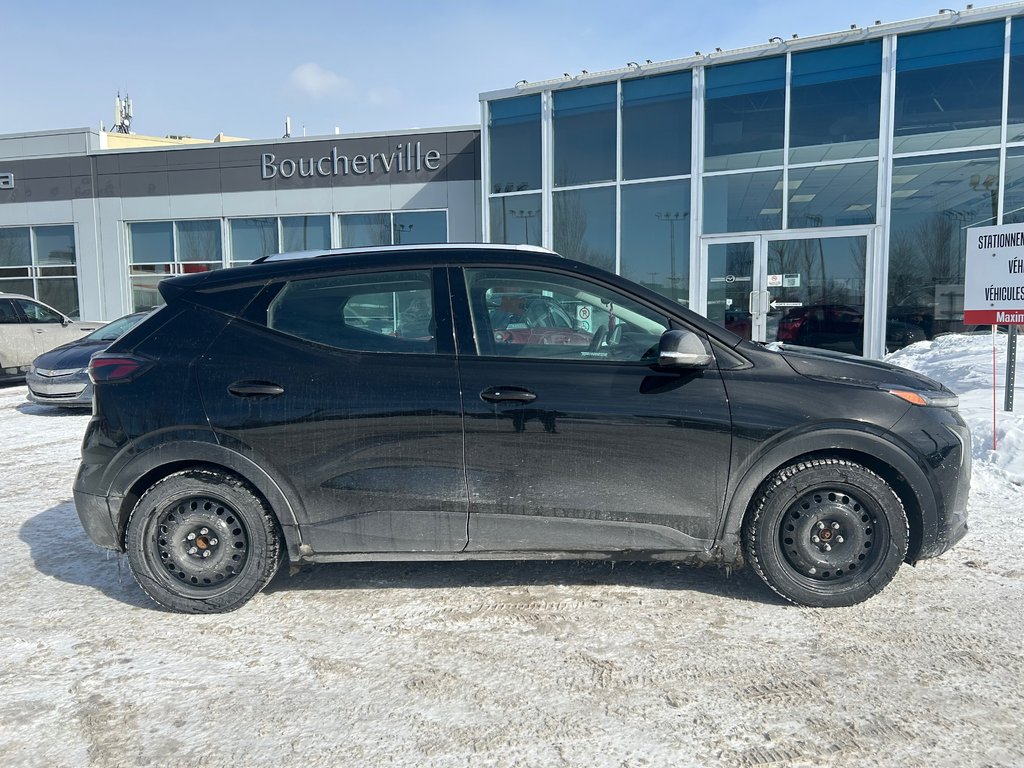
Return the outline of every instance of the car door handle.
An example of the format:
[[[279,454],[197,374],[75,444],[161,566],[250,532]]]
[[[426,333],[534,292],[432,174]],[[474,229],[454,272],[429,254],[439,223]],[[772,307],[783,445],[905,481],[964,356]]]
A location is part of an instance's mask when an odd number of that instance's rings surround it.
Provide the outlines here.
[[[277,396],[284,393],[284,388],[274,383],[258,381],[238,381],[228,386],[228,390],[231,394],[242,397]]]
[[[532,392],[527,389],[520,387],[511,387],[493,386],[483,390],[480,394],[481,399],[493,403],[506,401],[513,402],[529,403],[535,400],[537,396]]]

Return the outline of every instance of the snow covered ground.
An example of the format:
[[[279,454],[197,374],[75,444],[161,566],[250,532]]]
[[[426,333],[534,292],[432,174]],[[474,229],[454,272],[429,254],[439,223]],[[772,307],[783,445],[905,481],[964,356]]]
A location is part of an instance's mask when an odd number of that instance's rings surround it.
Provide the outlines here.
[[[588,563],[361,564],[316,567],[276,581],[241,611],[221,616],[179,616],[157,610],[136,586],[122,560],[91,545],[77,521],[70,492],[86,417],[26,404],[24,386],[0,388],[0,620],[0,766],[514,765],[663,766],[1024,766],[1024,397],[1015,414],[998,413],[996,451],[992,450],[992,337],[949,336],[902,350],[891,359],[944,381],[956,391],[975,436],[970,535],[945,557],[902,570],[884,593],[853,609],[811,610],[782,605],[749,571],[692,570],[665,564],[616,565]],[[1002,382],[1006,338],[1001,336],[998,365]]]

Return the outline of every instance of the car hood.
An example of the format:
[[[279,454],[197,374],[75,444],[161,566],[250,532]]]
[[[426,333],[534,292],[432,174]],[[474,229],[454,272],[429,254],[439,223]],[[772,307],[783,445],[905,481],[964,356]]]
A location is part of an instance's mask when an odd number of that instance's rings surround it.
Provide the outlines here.
[[[83,341],[79,340],[67,343],[40,355],[32,363],[37,369],[54,370],[68,370],[87,367],[92,354],[101,351],[110,345],[111,341],[99,340],[93,340]]]
[[[937,381],[913,371],[888,363],[844,353],[781,343],[772,343],[767,348],[780,354],[797,373],[811,378],[855,385],[876,387],[880,385],[898,386],[917,390],[950,393],[949,389]]]

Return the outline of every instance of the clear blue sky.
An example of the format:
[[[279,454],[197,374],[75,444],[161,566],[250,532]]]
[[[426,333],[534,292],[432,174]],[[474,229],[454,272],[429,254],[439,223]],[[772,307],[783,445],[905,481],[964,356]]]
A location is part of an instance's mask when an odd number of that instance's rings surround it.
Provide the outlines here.
[[[509,87],[520,79],[543,80],[586,69],[591,72],[623,66],[627,61],[668,60],[718,48],[728,49],[766,43],[771,36],[812,35],[861,26],[936,14],[941,0],[861,0],[847,4],[825,0],[617,0],[460,0],[391,0],[387,2],[225,0],[109,3],[74,0],[0,0],[0,133],[112,124],[114,95],[129,92],[135,108],[134,132],[153,135],[180,134],[211,138],[218,132],[253,138],[280,136],[285,116],[292,116],[293,135],[330,133],[339,125],[344,133],[478,123],[478,93]]]

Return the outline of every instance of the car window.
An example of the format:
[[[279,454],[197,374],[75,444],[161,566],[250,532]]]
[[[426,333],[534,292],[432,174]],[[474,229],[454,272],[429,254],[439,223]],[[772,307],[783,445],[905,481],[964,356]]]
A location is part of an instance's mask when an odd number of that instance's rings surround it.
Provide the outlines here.
[[[62,323],[64,320],[63,316],[51,309],[35,302],[25,299],[14,299],[31,323]]]
[[[669,327],[669,319],[625,295],[601,285],[570,276],[549,272],[510,268],[506,269],[467,269],[465,273],[478,352],[482,355],[594,360],[643,361],[656,357],[660,337]]]
[[[15,309],[13,302],[9,299],[0,300],[0,323],[6,324],[19,323],[20,319]]]
[[[98,341],[114,341],[136,325],[147,315],[145,314],[132,314],[120,318],[105,325],[84,337],[83,340]]]
[[[436,353],[436,329],[430,270],[417,270],[340,276],[290,281],[283,287],[268,307],[266,324],[274,330],[324,345],[348,350],[376,352]]]

